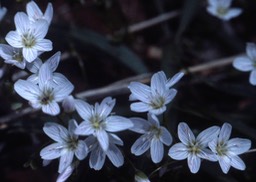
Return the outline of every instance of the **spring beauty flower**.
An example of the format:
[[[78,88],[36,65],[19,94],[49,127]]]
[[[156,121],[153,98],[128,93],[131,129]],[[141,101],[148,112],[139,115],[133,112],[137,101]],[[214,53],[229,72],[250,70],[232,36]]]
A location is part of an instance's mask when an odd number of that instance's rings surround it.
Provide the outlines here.
[[[71,165],[73,161],[75,155],[78,160],[82,160],[87,156],[88,152],[88,148],[84,140],[79,140],[77,135],[73,132],[77,128],[77,124],[75,120],[70,120],[69,122],[68,129],[56,123],[49,122],[44,125],[43,130],[49,137],[55,141],[55,143],[49,145],[44,148],[40,151],[40,155],[42,159],[48,160],[52,160],[60,157],[58,172],[61,173]]]
[[[40,68],[39,71],[38,80],[39,80],[38,84],[30,81],[28,80],[23,80],[19,79],[19,80],[15,82],[14,87],[15,90],[20,96],[29,101],[30,105],[34,108],[38,108],[36,109],[42,108],[42,111],[47,114],[52,115],[56,115],[60,113],[60,108],[58,104],[58,102],[62,102],[73,90],[74,88],[73,84],[68,81],[67,79],[63,79],[64,75],[60,79],[63,81],[56,83],[53,79],[53,74],[48,63],[44,63]]]
[[[206,159],[212,161],[217,161],[217,159],[213,152],[207,148],[209,142],[216,138],[219,132],[219,127],[215,126],[213,126],[203,131],[196,137],[195,137],[193,133],[186,123],[182,122],[178,124],[178,136],[181,141],[181,143],[174,144],[170,149],[168,155],[172,158],[176,160],[182,160],[187,158],[188,166],[191,172],[193,173],[197,173],[200,167],[201,163],[201,159]]]
[[[227,21],[238,16],[242,13],[242,10],[239,8],[230,8],[232,1],[233,0],[208,0],[208,4],[207,10],[210,14],[219,18],[223,20]]]
[[[16,31],[11,31],[7,34],[5,38],[8,43],[9,44],[13,47],[17,48],[21,48],[22,50],[23,57],[29,62],[31,62],[35,60],[39,54],[39,52],[50,51],[52,50],[52,43],[49,39],[44,39],[48,31],[48,26],[49,26],[47,21],[41,19],[35,22],[31,23],[28,17],[25,13],[21,12],[17,12],[14,18],[15,23]]]
[[[233,65],[237,70],[245,72],[250,72],[249,80],[250,84],[255,85],[256,85],[256,45],[253,43],[247,43],[246,48],[246,56],[241,56],[234,59],[233,64]]]
[[[177,90],[173,88],[169,88],[171,87],[181,79],[184,74],[183,72],[178,73],[174,75],[172,79],[168,80],[167,79],[163,71],[161,71],[154,74],[151,79],[151,86],[146,85],[138,82],[131,82],[129,86],[127,87],[130,89],[131,93],[130,97],[130,101],[134,101],[139,100],[139,102],[132,103],[130,107],[132,111],[139,112],[149,112],[156,115],[162,114],[166,109],[166,105],[172,101],[175,96],[177,92]]]
[[[22,49],[18,48],[15,48],[9,45],[5,44],[0,44],[0,55],[4,60],[5,63],[9,64],[14,65],[19,68],[22,69],[24,69],[26,66],[26,61],[23,56],[22,53]]]
[[[115,132],[122,131],[128,129],[133,126],[132,122],[128,119],[124,117],[115,115],[110,115],[111,112],[115,104],[115,100],[110,97],[106,97],[101,103],[97,103],[93,106],[81,100],[76,100],[75,103],[75,107],[78,113],[84,121],[79,125],[75,132],[79,135],[87,135],[85,136],[93,135],[96,137],[101,147],[104,151],[107,151],[109,147],[110,140],[109,139],[109,132]]]
[[[107,155],[108,158],[114,166],[118,167],[122,166],[124,162],[124,158],[122,153],[116,145],[118,145],[122,146],[123,144],[123,142],[117,135],[108,133],[109,142],[109,146],[107,149],[103,149],[100,143],[99,142],[98,138],[92,135],[91,135],[85,139],[85,141],[88,147],[90,153],[89,164],[90,168],[92,168],[96,170],[100,170],[103,166]]]
[[[229,170],[231,166],[237,169],[241,170],[245,170],[246,167],[244,163],[240,157],[238,157],[238,155],[246,152],[250,149],[251,145],[251,141],[248,139],[239,138],[235,138],[229,139],[231,135],[232,126],[228,123],[224,123],[221,129],[218,137],[209,142],[209,148],[216,154],[221,168],[224,173],[228,173]]]
[[[164,153],[164,144],[168,146],[172,144],[172,138],[168,130],[164,127],[160,126],[158,118],[154,115],[149,113],[148,116],[148,120],[147,120],[140,118],[130,118],[134,125],[130,130],[144,135],[138,138],[132,146],[131,149],[131,153],[135,154],[137,156],[141,155],[147,151],[149,148],[150,150],[151,158],[154,163],[158,163],[163,159]]]
[[[34,1],[30,1],[26,6],[26,10],[28,17],[31,22],[34,22],[41,19],[46,20],[50,25],[53,15],[53,8],[51,3],[48,3],[46,10],[44,14],[42,12],[38,6]]]

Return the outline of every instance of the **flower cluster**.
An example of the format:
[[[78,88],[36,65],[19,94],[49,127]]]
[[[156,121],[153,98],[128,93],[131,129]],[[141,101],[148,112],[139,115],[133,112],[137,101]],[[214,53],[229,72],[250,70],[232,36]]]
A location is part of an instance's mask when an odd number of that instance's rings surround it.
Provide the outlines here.
[[[252,145],[250,139],[236,138],[230,139],[232,126],[225,122],[222,127],[212,126],[202,131],[196,137],[185,121],[178,124],[178,137],[181,142],[171,146],[174,139],[163,121],[163,115],[167,107],[179,92],[173,87],[184,76],[184,72],[179,72],[168,80],[163,70],[152,75],[150,85],[137,82],[131,82],[128,87],[131,93],[128,100],[132,101],[130,107],[131,111],[147,114],[147,119],[139,117],[124,117],[111,113],[117,101],[111,97],[107,97],[93,105],[71,95],[75,87],[63,74],[56,72],[61,56],[59,51],[43,62],[39,57],[43,52],[52,50],[52,42],[45,38],[53,16],[53,6],[49,2],[44,14],[33,0],[26,5],[26,12],[18,12],[14,18],[16,30],[8,33],[5,38],[8,44],[0,44],[0,54],[5,63],[14,65],[19,68],[28,71],[29,76],[25,79],[19,79],[14,84],[14,89],[16,93],[29,102],[30,106],[36,109],[42,109],[43,113],[55,116],[61,113],[60,102],[64,112],[77,112],[82,121],[78,122],[74,119],[69,119],[67,126],[53,122],[46,122],[42,130],[55,142],[41,149],[40,154],[45,166],[55,159],[59,159],[57,182],[67,180],[79,163],[89,155],[89,167],[95,170],[101,170],[107,157],[116,168],[124,165],[124,155],[120,148],[125,143],[116,133],[126,130],[141,134],[131,146],[130,152],[136,156],[140,156],[149,151],[153,163],[159,163],[163,160],[166,146],[170,147],[167,155],[175,160],[182,160],[187,159],[188,166],[191,172],[196,173],[200,170],[201,160],[218,161],[223,172],[227,174],[231,166],[239,170],[245,170],[245,165],[239,155],[248,151]],[[236,58],[233,63],[234,67],[241,71],[251,71],[250,83],[256,86],[256,45],[248,42],[246,50],[247,56]],[[230,8],[232,0],[209,0],[208,12],[227,21],[243,12],[237,8]],[[142,171],[136,170],[135,181],[150,181]],[[6,11],[0,7],[0,21]]]

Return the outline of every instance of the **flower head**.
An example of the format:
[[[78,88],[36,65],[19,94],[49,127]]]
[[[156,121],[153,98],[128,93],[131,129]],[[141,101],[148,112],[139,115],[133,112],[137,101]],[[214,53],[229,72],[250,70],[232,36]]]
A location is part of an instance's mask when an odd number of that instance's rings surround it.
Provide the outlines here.
[[[59,102],[63,101],[63,99],[67,97],[73,91],[74,87],[66,78],[62,75],[60,79],[62,81],[56,83],[53,78],[53,74],[48,63],[44,63],[40,68],[39,71],[38,80],[38,84],[30,81],[28,80],[21,80],[21,79],[16,82],[15,81],[14,88],[15,90],[20,96],[29,101],[29,102],[33,108],[42,108],[43,112],[51,115],[55,115],[59,114],[60,110],[58,103]]]
[[[151,85],[150,87],[144,84],[137,82],[131,82],[128,88],[130,89],[131,93],[130,98],[128,98],[132,101],[139,100],[139,102],[132,103],[130,107],[132,111],[139,112],[149,112],[156,115],[162,114],[166,109],[166,105],[172,101],[175,96],[177,92],[177,90],[172,88],[169,88],[172,86],[180,80],[184,74],[183,72],[177,73],[172,79],[168,80],[167,79],[163,71],[161,71],[154,74],[151,79]]]
[[[213,126],[203,131],[196,137],[194,135],[186,123],[182,122],[178,124],[178,136],[182,143],[178,143],[174,145],[170,148],[169,153],[168,153],[170,157],[176,160],[182,160],[187,158],[188,165],[191,172],[193,173],[197,173],[200,167],[201,162],[201,158],[206,159],[212,161],[217,161],[216,157],[213,152],[208,149],[207,148],[209,142],[216,138],[219,132],[219,127],[215,126]]]
[[[14,65],[19,68],[22,69],[24,69],[26,65],[26,61],[23,56],[22,53],[22,49],[18,48],[15,48],[11,46],[4,44],[0,44],[0,56],[3,58],[5,63]]]
[[[237,169],[241,170],[245,170],[245,165],[241,158],[237,155],[247,152],[250,149],[251,145],[251,141],[248,139],[237,138],[229,139],[231,134],[232,127],[229,123],[224,123],[221,129],[218,137],[209,142],[209,148],[216,154],[221,168],[224,173],[228,173],[229,170],[231,166]]]
[[[246,56],[243,56],[235,58],[233,62],[233,66],[237,69],[244,72],[250,72],[249,82],[253,85],[256,85],[256,45],[253,43],[247,43],[246,50]]]
[[[109,138],[109,132],[115,132],[125,130],[133,126],[132,122],[128,119],[124,117],[111,115],[110,114],[115,104],[115,99],[110,98],[112,97],[106,97],[100,104],[96,102],[95,106],[90,105],[87,103],[81,100],[76,100],[75,103],[75,107],[78,113],[84,121],[79,125],[75,132],[80,135],[94,135],[97,139],[101,147],[104,151],[108,150],[110,141]]]
[[[243,11],[239,8],[230,8],[230,6],[232,2],[232,0],[208,0],[209,6],[208,4],[207,10],[208,12],[214,16],[215,16],[223,20],[227,21],[235,17],[239,16],[242,12]]]
[[[41,50],[43,53],[44,51],[48,51],[52,50],[52,42],[49,40],[44,38],[47,33],[48,29],[48,24],[46,20],[42,20],[42,19],[35,22],[31,23],[28,17],[25,13],[21,12],[17,12],[15,16],[14,21],[15,21],[16,31],[11,31],[7,34],[5,38],[8,43],[13,47],[17,48],[21,48],[22,50],[23,57],[29,62],[31,62],[35,60]]]
[[[88,152],[88,148],[86,144],[83,140],[79,140],[77,135],[73,132],[77,128],[77,124],[75,120],[70,120],[69,123],[68,129],[67,129],[61,125],[54,123],[49,122],[44,125],[43,129],[46,134],[56,142],[54,143],[49,145],[44,148],[40,151],[40,155],[43,159],[48,160],[52,160],[58,158],[60,158],[59,167],[58,172],[61,173],[65,170],[72,164],[74,155],[75,155],[78,160],[82,160],[86,157]]]
[[[53,15],[53,8],[51,3],[48,3],[46,10],[44,14],[42,12],[39,8],[37,4],[33,1],[29,1],[31,2],[27,3],[26,8],[26,12],[27,10],[28,17],[31,22],[34,22],[41,19],[46,20],[50,25]]]
[[[89,149],[90,155],[89,164],[90,168],[92,168],[96,170],[100,170],[103,167],[106,157],[107,156],[114,166],[118,167],[122,166],[124,162],[124,158],[121,151],[119,149],[116,145],[123,145],[123,141],[116,135],[112,134],[107,134],[109,139],[109,147],[105,150],[104,151],[100,144],[98,138],[92,135],[86,138],[85,141]]]
[[[131,149],[131,153],[135,154],[137,156],[141,155],[147,151],[149,148],[150,150],[151,158],[154,163],[159,163],[162,159],[164,155],[164,144],[168,146],[172,144],[172,138],[168,130],[160,125],[158,120],[156,116],[151,114],[148,114],[148,121],[141,118],[131,118],[131,120],[135,126],[129,129],[135,132],[143,134],[142,136],[138,138],[132,146]]]

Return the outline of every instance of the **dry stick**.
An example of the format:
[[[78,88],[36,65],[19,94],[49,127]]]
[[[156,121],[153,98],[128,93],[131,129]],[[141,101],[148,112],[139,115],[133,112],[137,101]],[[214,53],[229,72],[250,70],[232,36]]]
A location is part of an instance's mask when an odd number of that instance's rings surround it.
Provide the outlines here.
[[[165,13],[158,16],[154,18],[138,23],[131,25],[127,28],[127,32],[130,33],[132,33],[140,31],[147,28],[163,22],[171,19],[179,15],[181,13],[178,11],[173,11],[171,12]],[[122,32],[122,30],[118,30],[121,32]]]
[[[118,81],[107,86],[82,92],[75,94],[75,98],[92,100],[93,99],[100,98],[106,96],[111,96],[129,93],[129,91],[128,86],[131,81],[135,81],[143,83],[149,83],[152,75],[152,73],[147,73],[143,74],[132,77]],[[180,70],[183,71],[187,74],[191,73],[195,73],[203,71],[220,67],[226,66],[231,64],[235,57],[240,56],[238,55],[226,58],[217,60],[202,64],[190,67],[186,69]],[[36,112],[37,110],[29,107],[15,112],[0,118],[0,123],[6,123],[23,116]]]

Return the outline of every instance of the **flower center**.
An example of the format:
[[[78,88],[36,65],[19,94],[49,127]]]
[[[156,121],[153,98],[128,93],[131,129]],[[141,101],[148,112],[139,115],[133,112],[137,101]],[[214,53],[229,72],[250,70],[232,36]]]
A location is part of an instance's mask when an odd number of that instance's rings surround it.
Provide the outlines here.
[[[29,34],[24,34],[22,38],[22,42],[23,44],[26,48],[30,48],[34,46],[36,42],[36,40],[34,36],[32,34],[28,33]]]
[[[189,153],[190,152],[194,154],[196,154],[200,153],[201,150],[199,145],[197,144],[199,143],[193,142],[188,146]]]
[[[42,105],[46,105],[50,103],[54,98],[53,89],[49,89],[49,90],[44,91],[41,97],[40,98],[40,102]]]
[[[101,120],[102,120],[98,114],[93,115],[90,119],[90,123],[91,122],[93,128],[96,129],[100,129],[100,128],[102,124]]]
[[[154,109],[158,109],[162,107],[163,107],[164,103],[165,103],[165,99],[161,96],[158,97],[151,101],[150,106]]]
[[[155,137],[159,138],[161,135],[161,131],[157,126],[153,125],[152,125],[150,129],[151,130],[149,131],[153,133]]]
[[[227,151],[227,148],[225,143],[223,142],[221,142],[217,144],[216,150],[218,155],[221,156],[226,155]]]
[[[18,52],[14,51],[13,54],[12,59],[17,61],[18,62],[22,62],[23,60],[23,56],[21,51],[16,51]]]
[[[78,145],[78,139],[71,137],[70,137],[69,141],[67,143],[68,148],[71,150],[76,150],[76,149]]]
[[[228,11],[228,9],[223,7],[219,7],[217,8],[217,12],[220,16],[224,16]]]

